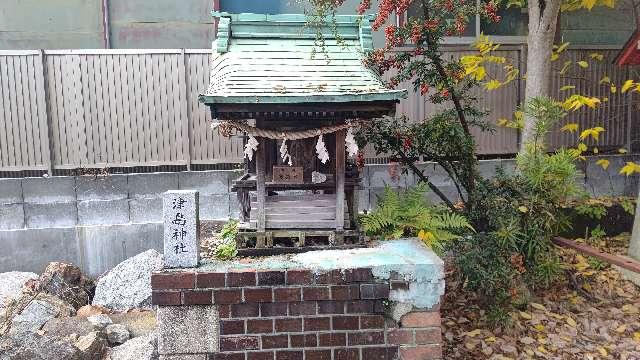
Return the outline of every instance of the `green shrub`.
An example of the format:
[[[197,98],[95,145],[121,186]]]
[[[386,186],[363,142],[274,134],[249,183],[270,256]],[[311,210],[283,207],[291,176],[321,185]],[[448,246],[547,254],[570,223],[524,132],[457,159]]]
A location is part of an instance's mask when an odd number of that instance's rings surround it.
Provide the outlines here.
[[[446,243],[458,238],[463,232],[473,230],[466,218],[462,215],[454,212],[443,206],[430,204],[427,200],[425,194],[427,190],[426,185],[421,183],[405,191],[396,191],[388,186],[385,187],[383,195],[379,197],[377,207],[372,212],[361,217],[362,228],[369,236],[387,239],[395,239],[405,236],[416,236],[437,252],[441,252]]]
[[[239,220],[232,219],[224,225],[218,235],[219,239],[219,242],[216,247],[214,253],[215,257],[220,260],[228,260],[233,258],[237,256],[238,252],[236,242],[236,238],[238,234],[238,230]]]

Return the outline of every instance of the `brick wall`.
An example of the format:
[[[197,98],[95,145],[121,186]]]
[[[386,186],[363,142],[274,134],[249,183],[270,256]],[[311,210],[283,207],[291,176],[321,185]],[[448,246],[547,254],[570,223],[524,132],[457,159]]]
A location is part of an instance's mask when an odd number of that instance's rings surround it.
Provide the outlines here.
[[[217,350],[205,355],[198,350],[181,348],[182,356],[164,351],[167,359],[228,360],[382,360],[392,359],[425,360],[441,358],[441,333],[438,306],[430,310],[416,309],[404,315],[397,321],[385,315],[393,304],[389,299],[390,292],[408,290],[410,284],[394,273],[385,281],[374,278],[371,269],[357,268],[317,273],[307,270],[292,269],[272,271],[204,272],[163,272],[152,275],[153,303],[163,308],[176,307],[213,306],[218,313],[219,322],[208,326],[217,327]],[[201,336],[195,332],[178,336]]]

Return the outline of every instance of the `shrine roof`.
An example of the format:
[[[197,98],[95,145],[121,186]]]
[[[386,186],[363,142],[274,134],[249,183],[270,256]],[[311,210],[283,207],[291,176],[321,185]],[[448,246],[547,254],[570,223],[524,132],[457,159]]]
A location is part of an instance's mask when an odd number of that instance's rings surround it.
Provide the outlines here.
[[[217,40],[213,44],[209,87],[200,97],[200,101],[213,107],[225,104],[276,104],[361,103],[380,101],[393,103],[407,96],[407,90],[394,90],[386,88],[378,74],[364,66],[362,61],[366,53],[373,50],[371,24],[372,16],[339,15],[320,26],[307,25],[307,16],[301,14],[289,15],[237,14],[213,12],[213,17],[219,17]],[[317,34],[322,31],[324,46],[318,43]]]
[[[631,65],[640,65],[640,29],[635,31],[625,44],[623,48],[616,57],[615,62],[618,66]]]

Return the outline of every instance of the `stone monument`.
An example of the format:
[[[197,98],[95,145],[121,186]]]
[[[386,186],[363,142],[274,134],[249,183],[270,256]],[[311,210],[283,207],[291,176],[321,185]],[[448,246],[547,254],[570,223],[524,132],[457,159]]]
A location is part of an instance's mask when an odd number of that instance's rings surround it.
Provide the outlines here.
[[[191,190],[177,190],[165,192],[163,198],[164,242],[164,254],[165,268],[190,268],[198,266],[199,258],[199,192]]]

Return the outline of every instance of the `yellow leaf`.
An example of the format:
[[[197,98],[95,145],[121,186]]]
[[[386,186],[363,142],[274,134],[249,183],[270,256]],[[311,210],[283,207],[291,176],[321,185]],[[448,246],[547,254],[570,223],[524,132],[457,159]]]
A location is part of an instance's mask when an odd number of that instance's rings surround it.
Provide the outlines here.
[[[565,85],[560,88],[560,91],[564,91],[568,90],[575,89],[575,86],[573,85]]]
[[[618,152],[621,154],[625,154],[629,151],[625,150],[627,149],[622,148],[618,149]]]
[[[504,118],[501,118],[497,120],[497,125],[502,127],[506,126],[509,122],[510,121]]]
[[[637,314],[639,313],[639,309],[635,306],[630,304],[625,304],[627,305],[622,306],[622,309],[625,313],[630,314]]]
[[[599,82],[599,84],[607,84],[611,83],[610,77],[608,76],[604,76]]]
[[[493,79],[491,80],[485,84],[485,88],[488,90],[494,90],[500,87],[502,84],[501,82],[495,79]]]
[[[610,92],[614,94],[617,92],[617,87],[615,85],[611,85],[610,88]]]
[[[632,175],[635,173],[640,173],[640,165],[637,164],[633,162],[627,162],[621,169],[619,173],[627,176]]]
[[[485,341],[489,343],[492,343],[496,341],[496,337],[494,336],[489,337],[485,338]]]
[[[640,342],[640,331],[638,331],[633,333],[633,337],[635,341]]]
[[[578,326],[577,325],[577,324],[574,319],[570,318],[572,317],[567,316],[566,318],[566,322],[569,326],[574,327]]]
[[[590,65],[585,61],[578,61],[577,63],[580,67],[585,68],[586,68]]]
[[[471,337],[474,337],[480,334],[481,334],[481,329],[476,329],[465,333],[464,335]]]
[[[560,53],[567,49],[567,48],[570,44],[569,42],[565,42],[558,46],[554,46],[555,50],[555,52]]]
[[[520,206],[519,205],[518,210],[523,213],[527,213],[528,212],[528,208],[525,206]]]
[[[595,5],[596,4],[596,0],[582,0],[581,5],[585,8],[589,10],[591,10]]]
[[[602,0],[602,4],[610,8],[614,8],[615,6],[615,0]]]
[[[530,320],[532,319],[532,315],[526,312],[520,311],[519,314],[523,319]]]
[[[560,130],[564,132],[570,132],[572,133],[578,130],[578,124],[576,123],[569,123],[565,125],[560,129]]]
[[[538,303],[532,302],[531,305],[534,308],[538,310],[545,311],[547,311],[546,307],[543,305]]]
[[[605,131],[606,130],[602,127],[593,127],[595,128],[586,129],[581,132],[580,137],[579,135],[580,140],[583,140],[589,137],[593,138],[596,141],[600,140],[599,139],[599,135],[600,133]]]
[[[598,352],[604,357],[608,357],[608,353],[606,349],[605,348],[600,346],[600,347],[597,348]]]
[[[534,327],[535,330],[539,332],[543,332],[545,330],[545,326],[541,324],[536,324]]]
[[[626,80],[624,84],[623,84],[621,88],[621,92],[624,93],[630,89],[630,88],[634,86],[634,81],[630,79],[628,80]]]
[[[581,152],[583,152],[587,150],[587,148],[586,144],[582,143],[579,143],[577,149]]]
[[[602,61],[604,58],[603,54],[597,53],[591,53],[590,56],[593,59],[598,61]]]
[[[573,61],[565,61],[565,62],[562,68],[559,73],[562,75],[566,72],[573,63],[571,62]]]
[[[605,171],[608,168],[610,163],[609,160],[605,159],[601,159],[595,162],[597,163],[595,164],[600,165]]]
[[[599,149],[596,147],[595,146],[592,150],[592,151],[594,154],[598,154],[599,153]]]
[[[620,333],[620,334],[625,332],[627,328],[628,327],[624,324],[621,325],[615,329],[615,332]]]
[[[550,62],[551,60],[552,62],[558,60],[559,56],[557,53],[553,52],[552,53],[552,54],[550,58]]]

